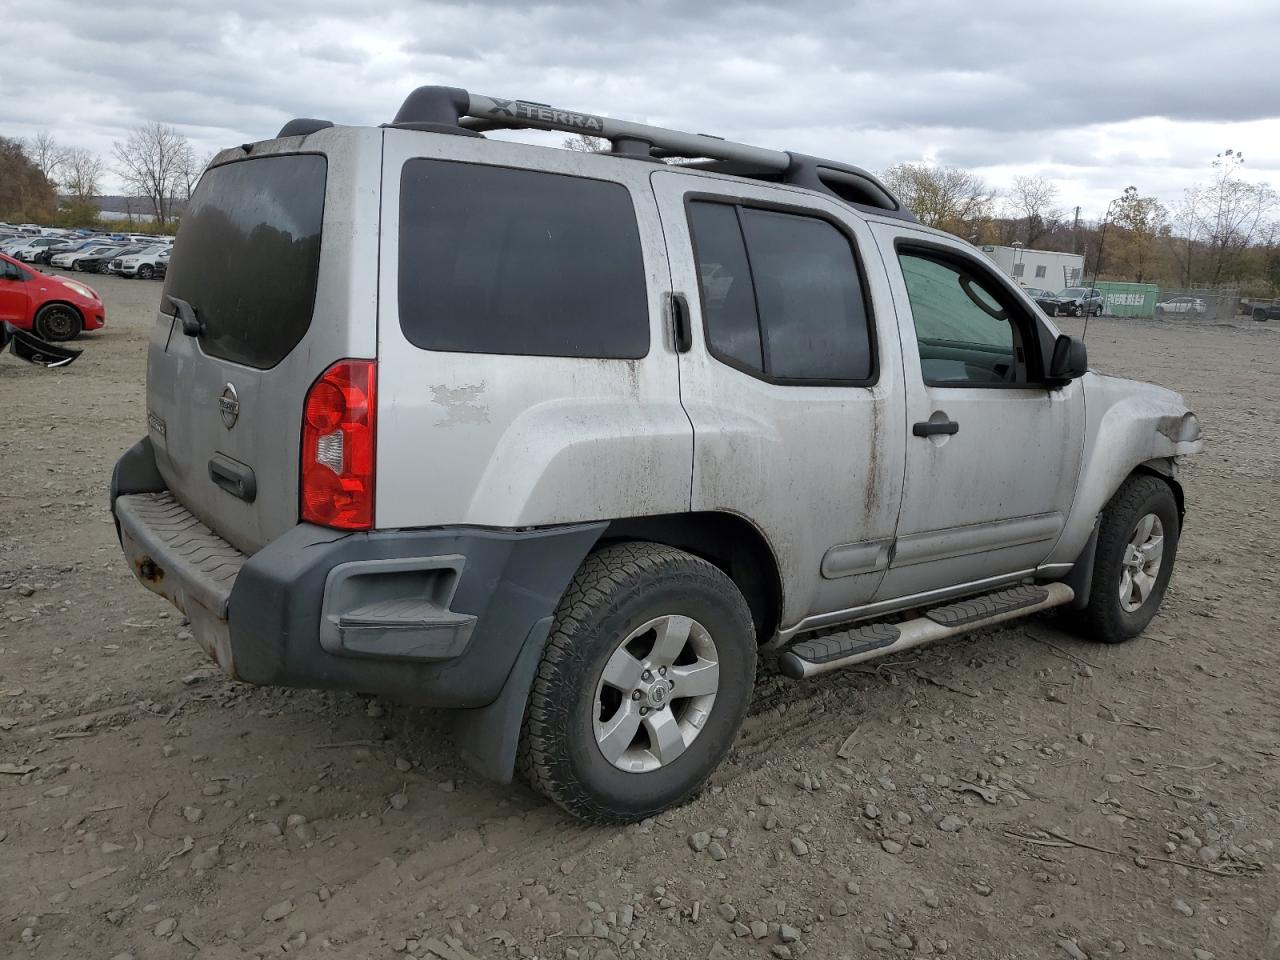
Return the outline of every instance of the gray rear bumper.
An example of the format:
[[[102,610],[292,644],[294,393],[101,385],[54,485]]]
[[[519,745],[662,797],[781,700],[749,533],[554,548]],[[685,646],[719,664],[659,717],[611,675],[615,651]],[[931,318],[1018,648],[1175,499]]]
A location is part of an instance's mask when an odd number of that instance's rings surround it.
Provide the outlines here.
[[[406,702],[453,708],[483,707],[497,700],[519,654],[535,633],[544,632],[570,579],[605,527],[603,523],[527,531],[455,528],[347,533],[301,523],[250,557],[241,553],[198,520],[159,483],[148,441],[141,442],[122,457],[112,478],[112,505],[125,555],[142,585],[169,600],[189,617],[195,638],[227,674],[250,683],[373,692]],[[400,629],[378,628],[379,615],[398,616]]]

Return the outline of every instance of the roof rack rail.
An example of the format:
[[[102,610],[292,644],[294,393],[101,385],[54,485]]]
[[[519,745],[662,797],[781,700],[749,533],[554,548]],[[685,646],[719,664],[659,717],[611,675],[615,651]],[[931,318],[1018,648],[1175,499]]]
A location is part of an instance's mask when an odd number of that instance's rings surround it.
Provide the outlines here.
[[[854,205],[907,220],[916,220],[875,176],[858,167],[836,161],[729,141],[713,135],[685,132],[554,107],[533,101],[492,98],[452,87],[423,85],[409,94],[389,127],[471,135],[499,129],[542,129],[596,137],[609,141],[612,155],[640,159],[684,158],[696,161],[690,168],[797,185],[824,192]]]

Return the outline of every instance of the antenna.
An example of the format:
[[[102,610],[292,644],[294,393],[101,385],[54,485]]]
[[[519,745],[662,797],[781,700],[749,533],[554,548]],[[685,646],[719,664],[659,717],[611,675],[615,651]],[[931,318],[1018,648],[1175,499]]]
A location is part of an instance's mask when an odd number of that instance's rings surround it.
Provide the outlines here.
[[[1119,198],[1115,198],[1109,203],[1104,214],[1098,250],[1095,260],[1093,276],[1090,286],[1090,300],[1096,292],[1096,285],[1104,251],[1107,228],[1112,208]],[[1084,326],[1082,333],[1081,342],[1085,340],[1090,317],[1090,312],[1086,309]]]

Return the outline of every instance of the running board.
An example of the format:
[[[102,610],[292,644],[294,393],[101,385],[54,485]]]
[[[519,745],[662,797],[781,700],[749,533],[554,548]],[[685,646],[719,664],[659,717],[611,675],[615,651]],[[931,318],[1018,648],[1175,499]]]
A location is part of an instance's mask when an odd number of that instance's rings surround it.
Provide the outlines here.
[[[940,641],[991,625],[1069,603],[1074,599],[1074,591],[1064,583],[1056,582],[1045,585],[1023,585],[933,608],[920,617],[895,624],[877,623],[859,625],[847,631],[793,644],[780,657],[780,668],[784,675],[793,679],[804,679],[872,659]]]

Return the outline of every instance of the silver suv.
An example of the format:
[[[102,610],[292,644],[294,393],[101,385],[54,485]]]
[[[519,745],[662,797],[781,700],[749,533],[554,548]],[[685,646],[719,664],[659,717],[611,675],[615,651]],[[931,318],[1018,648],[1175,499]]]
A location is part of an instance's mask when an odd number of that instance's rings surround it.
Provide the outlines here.
[[[183,217],[148,353],[147,436],[119,459],[110,494],[124,552],[141,582],[186,613],[196,638],[227,674],[251,683],[363,691],[456,710],[458,747],[477,771],[507,781],[516,771],[571,813],[598,822],[635,821],[691,797],[729,750],[747,709],[762,650],[797,680],[1052,607],[1071,608],[1086,637],[1113,643],[1138,635],[1157,610],[1171,573],[1184,511],[1176,464],[1202,447],[1198,422],[1174,392],[1088,372],[1083,344],[1062,334],[970,244],[920,225],[874,177],[848,164],[436,86],[415,91],[386,127],[338,127],[316,120],[291,121],[277,138],[221,152],[203,177]],[[591,154],[484,138],[504,128],[552,129],[607,139],[612,153]]]

